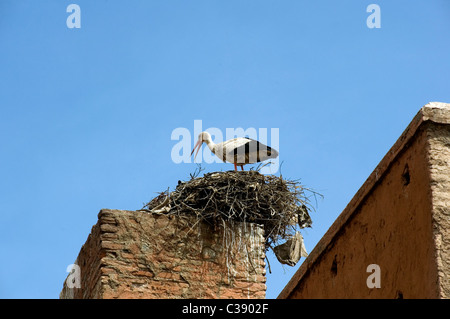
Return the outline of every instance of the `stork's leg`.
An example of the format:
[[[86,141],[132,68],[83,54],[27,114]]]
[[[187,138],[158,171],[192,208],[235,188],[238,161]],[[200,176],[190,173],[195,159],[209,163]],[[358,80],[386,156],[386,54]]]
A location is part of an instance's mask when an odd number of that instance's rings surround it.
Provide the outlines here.
[[[239,165],[241,166],[241,170],[244,171],[243,165]]]
[[[237,171],[237,164],[235,162],[234,165],[235,171]]]

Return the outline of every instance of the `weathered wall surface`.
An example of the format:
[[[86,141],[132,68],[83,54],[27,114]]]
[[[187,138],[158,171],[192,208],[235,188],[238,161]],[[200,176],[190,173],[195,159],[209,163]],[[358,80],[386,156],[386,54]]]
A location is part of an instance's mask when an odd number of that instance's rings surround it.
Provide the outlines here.
[[[141,212],[103,209],[99,214],[98,223],[94,226],[75,263],[80,266],[81,276],[81,288],[68,288],[66,282],[59,298],[264,298],[266,288],[263,229],[255,224],[246,224],[238,223],[231,225],[232,229],[215,228],[204,222],[197,223],[195,218],[178,218]]]
[[[450,255],[449,251],[450,245],[450,104],[432,103],[423,108],[367,180],[352,200],[317,245],[279,296],[279,298],[449,298]],[[380,289],[367,286],[367,278],[373,274],[373,270],[367,271],[367,267],[373,263],[379,266]]]
[[[438,268],[439,290],[439,296],[442,298],[450,298],[450,125],[429,125],[427,130],[429,147],[429,164],[431,180],[433,231],[436,249],[436,256]]]

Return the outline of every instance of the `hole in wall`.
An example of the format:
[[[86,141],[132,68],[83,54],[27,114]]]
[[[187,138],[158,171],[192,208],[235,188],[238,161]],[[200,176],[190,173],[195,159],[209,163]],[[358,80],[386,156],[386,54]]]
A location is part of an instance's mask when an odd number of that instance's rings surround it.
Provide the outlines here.
[[[404,186],[407,186],[410,182],[410,176],[408,164],[406,164],[402,174],[402,181]]]
[[[337,255],[335,255],[334,258],[333,263],[332,261],[331,269],[330,269],[333,276],[336,276],[337,274]]]
[[[398,290],[396,294],[396,299],[403,299],[403,293],[402,292]]]

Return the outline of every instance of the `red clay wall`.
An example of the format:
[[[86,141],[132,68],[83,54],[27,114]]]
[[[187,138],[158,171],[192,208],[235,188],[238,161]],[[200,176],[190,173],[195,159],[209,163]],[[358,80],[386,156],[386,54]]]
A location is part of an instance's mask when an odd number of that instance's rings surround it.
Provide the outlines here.
[[[196,219],[188,218],[181,219],[164,215],[151,214],[144,212],[103,209],[99,214],[98,223],[94,226],[75,263],[80,267],[81,279],[81,288],[71,288],[65,283],[59,298],[264,298],[266,288],[263,229],[255,224],[245,224],[237,223],[225,232],[222,228],[216,229],[205,223],[196,223]]]
[[[371,175],[352,200],[311,253],[281,293],[280,298],[449,298],[450,256],[449,252],[450,199],[450,105],[440,104],[425,106]],[[379,266],[380,288],[369,287],[367,283],[368,277],[374,275],[374,270],[366,268],[373,263]]]

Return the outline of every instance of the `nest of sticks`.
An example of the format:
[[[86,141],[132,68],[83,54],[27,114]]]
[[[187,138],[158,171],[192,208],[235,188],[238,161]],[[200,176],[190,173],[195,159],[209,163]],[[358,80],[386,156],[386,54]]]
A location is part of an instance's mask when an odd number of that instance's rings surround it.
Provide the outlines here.
[[[265,240],[266,250],[273,247],[282,240],[286,240],[292,237],[298,228],[310,227],[312,223],[310,212],[313,208],[310,202],[311,195],[321,195],[304,187],[297,181],[288,180],[272,175],[263,175],[253,169],[249,171],[232,171],[207,173],[202,178],[191,174],[191,179],[186,182],[179,181],[175,190],[171,192],[167,191],[161,193],[144,206],[142,210],[158,213],[181,215],[189,214],[214,225],[222,225],[226,222],[233,221],[255,223],[263,225],[265,232]]]

